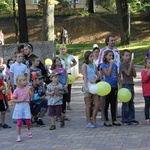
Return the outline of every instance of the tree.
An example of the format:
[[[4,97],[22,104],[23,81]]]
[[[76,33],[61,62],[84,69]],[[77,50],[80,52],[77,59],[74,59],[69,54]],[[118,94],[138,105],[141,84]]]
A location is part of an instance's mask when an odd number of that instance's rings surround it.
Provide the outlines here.
[[[128,13],[128,9],[127,0],[116,0],[117,11],[119,23],[120,29],[121,41],[121,45],[125,45],[130,44],[129,28],[129,24]]]
[[[93,6],[94,8],[93,4],[93,0],[88,0],[88,12],[93,13],[94,13],[94,9]]]
[[[44,0],[44,1],[43,5],[44,3],[43,16],[43,34],[42,38],[43,36],[42,40],[45,41],[54,41],[54,12],[55,4],[58,4],[58,1],[54,0]]]
[[[19,43],[23,43],[28,42],[28,29],[27,25],[26,10],[26,5],[25,0],[18,0],[18,7],[19,21]]]

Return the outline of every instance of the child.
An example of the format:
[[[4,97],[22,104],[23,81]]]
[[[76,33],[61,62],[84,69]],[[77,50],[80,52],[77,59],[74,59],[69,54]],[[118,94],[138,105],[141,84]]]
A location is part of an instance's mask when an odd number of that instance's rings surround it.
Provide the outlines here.
[[[34,55],[30,58],[31,66],[28,71],[28,80],[31,84],[32,80],[32,74],[36,72],[36,73],[41,74],[41,70],[38,68],[40,60],[39,59],[37,56]]]
[[[50,128],[50,130],[52,130],[56,129],[55,122],[55,116],[58,117],[62,118],[61,119],[60,127],[64,127],[64,121],[62,117],[61,116],[62,107],[63,93],[63,88],[62,84],[59,83],[59,73],[57,72],[53,72],[50,77],[52,81],[49,85],[48,84],[47,90],[46,92],[48,96],[51,96],[48,99],[48,108],[49,112],[48,115],[50,116],[51,124],[52,124]]]
[[[142,70],[141,74],[142,78],[142,86],[143,94],[145,102],[145,124],[150,125],[149,111],[150,107],[150,59],[148,56],[145,60],[145,68],[146,69]]]
[[[68,92],[67,85],[68,81],[67,83],[67,72],[65,68],[62,68],[61,59],[59,57],[55,57],[53,60],[53,63],[51,68],[53,72],[58,72],[59,74],[59,82],[62,84],[65,91],[63,95],[63,98],[62,111],[63,118],[68,121],[71,120],[65,116],[66,110],[66,100]]]
[[[113,125],[118,126],[122,125],[121,124],[117,122],[116,117],[116,108],[117,98],[118,84],[118,80],[119,78],[117,69],[118,69],[117,65],[113,62],[114,57],[114,53],[110,50],[108,50],[104,52],[103,61],[102,66],[101,64],[101,69],[104,77],[104,81],[109,83],[111,87],[111,90],[109,94],[107,95],[106,96],[106,100],[104,109],[105,119],[104,126],[111,127],[112,125],[113,123]],[[108,117],[108,113],[109,103],[111,106],[111,112],[112,120],[112,124],[110,124],[109,121]]]
[[[135,115],[134,100],[133,102],[134,98],[134,85],[133,76],[135,79],[136,75],[136,71],[134,65],[134,59],[130,60],[130,51],[128,50],[123,50],[122,53],[122,57],[123,61],[120,65],[120,71],[123,77],[122,86],[122,88],[126,88],[129,89],[132,95],[131,99],[130,101],[126,103],[122,103],[122,124],[126,125],[135,124],[135,125],[139,124],[139,122],[135,120]]]
[[[42,75],[35,72],[35,73],[32,74],[32,84],[34,91],[34,97],[31,102],[31,114],[33,115],[34,119],[37,124],[38,125],[43,126],[46,124],[44,124],[42,119],[47,111],[48,106],[47,105],[47,99],[44,97],[46,97],[45,86],[43,84],[43,77]]]
[[[13,59],[8,59],[7,62],[6,67],[7,65],[6,72],[6,82],[8,83],[10,80],[10,71],[9,73],[10,67],[13,63]]]
[[[0,126],[3,128],[12,128],[6,124],[5,121],[5,114],[7,109],[6,108],[4,100],[3,101],[4,97],[2,91],[3,90],[5,90],[5,87],[2,79],[0,77],[0,107],[1,117],[1,121]]]
[[[94,64],[98,67],[98,60],[100,49],[97,47],[93,48],[94,61],[93,59]]]
[[[87,126],[88,128],[92,128],[97,127],[102,125],[96,123],[96,118],[98,111],[100,107],[100,100],[98,95],[96,94],[91,94],[89,91],[88,82],[93,83],[91,84],[95,84],[99,79],[99,75],[96,65],[93,65],[93,61],[94,59],[93,52],[91,51],[86,51],[84,55],[84,64],[82,66],[82,72],[84,80],[84,84],[83,89],[85,100],[86,105],[86,109],[84,110],[86,110]],[[94,103],[94,108],[92,116],[92,123],[91,120],[90,115],[90,111],[92,99],[93,99]]]
[[[16,78],[17,88],[14,90],[13,97],[12,101],[15,103],[16,103],[13,114],[12,118],[15,119],[17,119],[17,123],[16,127],[17,131],[17,137],[16,141],[19,142],[21,142],[21,138],[20,136],[21,132],[22,120],[24,119],[26,123],[28,131],[27,133],[28,137],[32,137],[32,134],[30,130],[31,124],[31,119],[30,104],[29,106],[30,101],[30,97],[33,97],[33,90],[31,87],[30,90],[24,86],[28,85],[27,84],[27,81],[25,76],[21,75],[18,75]]]
[[[13,91],[16,87],[16,77],[19,75],[27,75],[28,71],[27,66],[22,63],[22,54],[19,52],[15,52],[15,58],[16,62],[10,66],[10,71],[9,69],[10,75],[10,80],[11,86],[13,87]]]

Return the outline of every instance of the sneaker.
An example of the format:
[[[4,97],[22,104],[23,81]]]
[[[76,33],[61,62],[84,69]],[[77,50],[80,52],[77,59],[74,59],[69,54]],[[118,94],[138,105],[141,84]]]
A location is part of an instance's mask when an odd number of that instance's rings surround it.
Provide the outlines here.
[[[55,130],[56,128],[56,126],[55,125],[51,125],[50,130]]]
[[[130,125],[138,125],[140,123],[138,121],[134,120],[129,122],[132,124]]]
[[[96,123],[91,123],[96,127],[103,127],[103,125]]]
[[[30,137],[32,137],[32,133],[30,132],[31,133],[27,133],[28,137],[32,138]]]
[[[148,118],[146,121],[145,119],[145,124],[148,125],[150,125],[150,120]]]
[[[124,125],[130,125],[132,124],[128,121],[124,122],[121,122],[123,126]]]
[[[42,120],[43,119],[40,119],[37,121],[37,125],[44,126],[45,125]]]
[[[92,123],[88,123],[87,126],[87,128],[95,128],[95,127]]]
[[[17,137],[16,141],[19,142],[21,142],[21,138],[19,137]]]
[[[6,129],[7,128],[11,128],[11,126],[10,126],[5,123],[4,124],[0,124],[1,127]]]

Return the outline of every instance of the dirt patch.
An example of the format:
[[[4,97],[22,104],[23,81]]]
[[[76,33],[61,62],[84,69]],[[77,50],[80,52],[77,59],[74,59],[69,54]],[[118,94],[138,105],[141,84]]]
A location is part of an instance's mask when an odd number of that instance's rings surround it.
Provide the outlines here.
[[[61,31],[61,27],[64,25],[67,29],[73,43],[103,43],[106,36],[107,35],[111,33],[116,35],[119,40],[120,35],[119,34],[119,24],[118,20],[117,15],[113,14],[95,14],[89,17],[79,17],[75,16],[65,17],[55,17],[55,34],[59,31]],[[145,14],[132,14],[131,17],[131,39],[135,40],[139,40],[150,41],[150,23],[146,18]],[[42,25],[42,18],[37,17],[35,18],[28,18],[28,25],[29,41],[40,41],[41,39]],[[1,19],[0,22],[0,29],[4,31],[3,32],[5,35],[5,43],[7,44],[11,43],[15,43],[15,32],[14,23],[13,19]]]

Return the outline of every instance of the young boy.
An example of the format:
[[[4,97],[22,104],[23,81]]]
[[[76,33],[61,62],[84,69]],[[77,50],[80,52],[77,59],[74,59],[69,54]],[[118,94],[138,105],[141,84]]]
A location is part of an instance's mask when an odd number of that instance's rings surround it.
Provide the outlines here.
[[[37,56],[34,55],[30,58],[31,66],[28,71],[28,79],[27,79],[29,82],[30,84],[32,81],[32,74],[36,73],[41,74],[41,70],[38,68],[40,60],[39,59]]]
[[[15,63],[10,66],[10,71],[9,69],[10,75],[10,82],[13,88],[13,90],[16,89],[16,77],[19,75],[26,75],[27,76],[28,71],[27,66],[22,63],[22,54],[21,53],[17,51],[16,53],[15,51],[15,61],[16,59]]]
[[[33,115],[34,119],[37,124],[38,125],[42,126],[46,125],[44,124],[42,119],[47,111],[48,106],[47,105],[47,99],[45,98],[46,96],[45,92],[45,88],[43,84],[43,77],[42,75],[35,72],[32,75],[32,84],[34,91],[34,98],[32,99],[31,106],[31,114]]]
[[[0,105],[1,119],[0,127],[5,128],[12,128],[6,124],[5,121],[5,115],[7,108],[6,108],[4,100],[3,101],[4,97],[2,91],[3,90],[5,90],[5,86],[1,78],[0,79]]]
[[[134,59],[133,57],[130,61],[130,51],[128,50],[123,50],[122,55],[123,62],[120,65],[120,71],[123,77],[122,86],[122,88],[126,88],[129,89],[132,95],[132,96],[130,101],[126,103],[122,103],[122,124],[127,125],[133,124],[137,125],[139,122],[135,120],[135,116],[134,99],[134,85],[133,76],[135,79],[136,75],[136,71],[134,65]]]
[[[51,124],[52,124],[50,128],[50,130],[52,130],[56,129],[55,122],[55,116],[58,117],[60,117],[61,120],[60,127],[64,127],[65,124],[64,121],[63,117],[61,116],[62,108],[63,92],[64,94],[63,89],[62,83],[61,85],[59,82],[59,73],[57,72],[53,72],[50,77],[52,81],[48,86],[47,89],[46,94],[49,96],[48,101],[48,111],[49,109],[48,115],[50,116]]]

